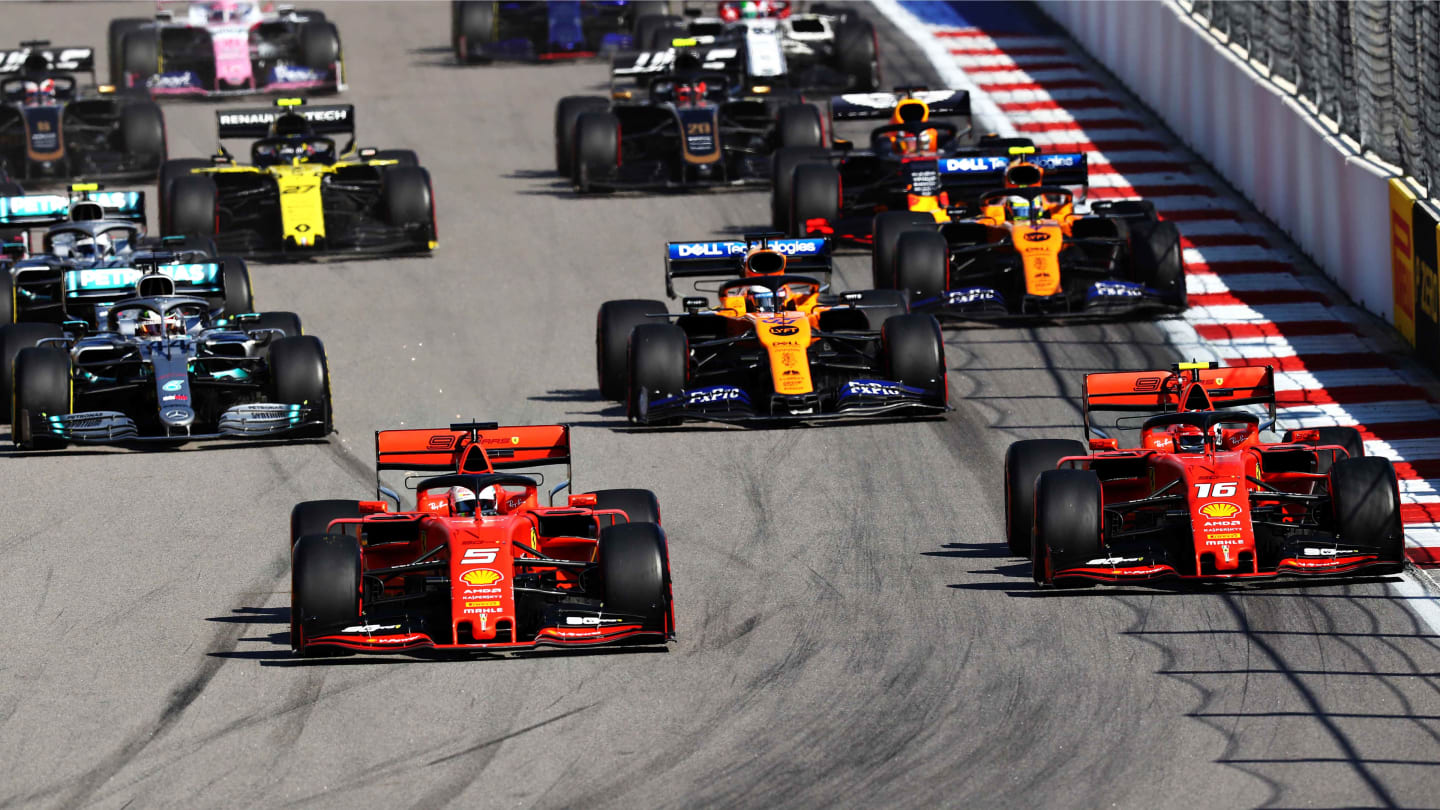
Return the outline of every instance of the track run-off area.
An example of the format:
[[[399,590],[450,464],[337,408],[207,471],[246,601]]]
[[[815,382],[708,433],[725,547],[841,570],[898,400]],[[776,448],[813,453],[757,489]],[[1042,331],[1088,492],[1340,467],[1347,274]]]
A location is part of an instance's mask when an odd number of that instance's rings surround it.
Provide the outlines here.
[[[0,807],[392,806],[425,807],[955,806],[959,807],[1434,806],[1440,750],[1440,647],[1419,611],[1434,603],[1408,579],[1039,592],[1004,543],[1001,464],[1013,439],[1080,435],[1080,379],[1086,371],[1166,366],[1210,346],[1296,358],[1383,351],[1315,273],[1289,270],[1283,242],[1100,77],[1090,79],[1120,104],[1101,120],[1134,118],[1170,158],[1103,143],[1116,129],[1024,129],[1067,114],[1063,96],[1012,124],[1046,143],[1093,142],[1097,188],[1129,186],[1169,211],[1233,210],[1234,218],[1183,218],[1196,310],[1181,320],[1053,327],[946,330],[953,413],[934,421],[776,430],[634,430],[594,388],[594,315],[603,299],[662,297],[662,242],[766,230],[765,192],[577,198],[553,172],[552,111],[560,96],[605,89],[605,64],[453,66],[447,3],[321,3],[340,29],[361,144],[416,150],[434,178],[441,244],[431,257],[251,265],[257,308],[295,310],[328,350],[339,432],[327,442],[278,446],[194,445],[173,453],[90,450],[0,458],[0,480],[11,494],[0,534],[0,585],[11,611],[0,654]],[[576,489],[647,486],[659,495],[670,543],[679,640],[664,652],[603,651],[452,660],[366,657],[298,661],[288,650],[288,514],[299,499],[369,496],[376,428],[441,426],[457,418],[575,425]],[[108,18],[150,14],[151,4],[5,4],[13,37],[102,48]],[[1308,336],[1257,328],[1252,343],[1201,332],[1243,306],[1280,325],[1287,307],[1309,307],[1354,330]],[[886,84],[943,81],[921,49],[885,16],[867,11],[879,26]],[[1020,6],[1002,6],[945,47],[982,50],[1000,67],[1010,46],[988,18],[1016,20],[1046,47],[1072,48]],[[171,157],[204,156],[214,148],[214,104],[166,104]],[[1263,275],[1329,300],[1247,300],[1243,281]],[[1306,363],[1286,391],[1335,391],[1339,372]],[[868,256],[842,257],[835,285],[860,289],[869,279]],[[1046,101],[989,88],[1000,105]],[[1197,186],[1184,196],[1153,195],[1157,186]],[[1223,267],[1230,261],[1274,261],[1272,268]],[[1211,243],[1241,231],[1263,242]]]

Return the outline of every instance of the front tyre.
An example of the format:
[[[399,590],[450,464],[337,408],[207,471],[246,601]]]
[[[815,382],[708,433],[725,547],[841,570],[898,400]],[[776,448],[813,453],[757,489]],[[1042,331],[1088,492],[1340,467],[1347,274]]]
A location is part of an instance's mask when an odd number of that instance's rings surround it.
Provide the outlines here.
[[[604,302],[601,306],[597,318],[596,345],[597,379],[600,392],[608,400],[625,401],[628,379],[628,347],[633,329],[643,324],[662,323],[654,316],[667,314],[665,303],[655,300],[621,300]]]
[[[291,623],[292,647],[302,655],[324,655],[321,651],[306,651],[306,640],[339,632],[347,627],[361,623],[361,591],[362,557],[358,539],[345,535],[321,534],[303,536],[293,545]]]
[[[17,445],[24,450],[45,450],[62,448],[65,444],[64,440],[43,429],[44,421],[48,417],[66,415],[72,413],[73,393],[71,361],[68,353],[48,348],[33,347],[21,350],[16,358],[13,386],[12,434]],[[43,426],[38,431],[36,424]]]
[[[318,408],[322,425],[297,432],[300,437],[322,438],[333,431],[328,366],[323,345],[317,337],[305,335],[296,337],[286,337],[272,342],[269,349],[269,362],[273,395],[277,404],[306,405]]]

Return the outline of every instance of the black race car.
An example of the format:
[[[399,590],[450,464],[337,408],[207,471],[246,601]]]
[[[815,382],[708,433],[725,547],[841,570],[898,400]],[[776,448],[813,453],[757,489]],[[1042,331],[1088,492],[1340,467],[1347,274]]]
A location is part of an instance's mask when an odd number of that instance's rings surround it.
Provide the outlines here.
[[[818,147],[824,140],[819,109],[788,93],[757,92],[753,85],[737,84],[736,74],[698,50],[686,47],[661,73],[622,68],[612,74],[612,98],[579,96],[565,97],[557,104],[555,126],[557,171],[570,177],[579,193],[764,184],[770,183],[771,156],[779,147]]]
[[[112,87],[81,87],[72,72],[89,72],[94,83],[94,54],[91,48],[53,48],[47,41],[29,41],[16,50],[0,51],[0,173],[22,182],[61,181],[76,177],[145,179],[154,177],[167,156],[165,123],[160,108],[143,95],[117,94]]]

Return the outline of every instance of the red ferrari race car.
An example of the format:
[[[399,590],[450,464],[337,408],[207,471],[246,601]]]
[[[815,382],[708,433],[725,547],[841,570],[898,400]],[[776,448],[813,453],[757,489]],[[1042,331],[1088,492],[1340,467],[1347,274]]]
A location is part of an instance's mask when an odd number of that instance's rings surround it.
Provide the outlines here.
[[[549,490],[549,498],[570,485],[570,428],[562,425],[500,427],[493,423],[462,423],[443,428],[377,431],[377,494],[392,501],[311,500],[294,506],[291,517],[292,571],[291,641],[300,656],[350,651],[396,652],[432,649],[459,651],[512,651],[543,646],[589,646],[620,643],[662,646],[675,638],[667,544],[655,495],[644,489],[616,489],[569,495],[565,505],[540,506],[541,468],[564,467],[566,479]],[[415,508],[401,511],[399,494],[381,482],[384,471],[403,471],[404,486],[415,490]]]
[[[1262,441],[1259,431],[1275,423],[1275,393],[1272,367],[1213,368],[1209,363],[1182,363],[1169,370],[1090,374],[1085,377],[1084,400],[1087,446],[1072,440],[1026,440],[1012,443],[1005,460],[1006,531],[1012,553],[1031,557],[1034,582],[1042,586],[1068,587],[1159,579],[1248,579],[1295,575],[1390,574],[1404,568],[1404,540],[1396,475],[1389,459],[1365,456],[1357,430],[1341,427],[1288,431],[1279,443]],[[1096,415],[1119,412],[1112,429],[1140,431],[1139,446],[1122,450],[1116,438],[1092,437]],[[1265,405],[1265,415],[1244,408]]]

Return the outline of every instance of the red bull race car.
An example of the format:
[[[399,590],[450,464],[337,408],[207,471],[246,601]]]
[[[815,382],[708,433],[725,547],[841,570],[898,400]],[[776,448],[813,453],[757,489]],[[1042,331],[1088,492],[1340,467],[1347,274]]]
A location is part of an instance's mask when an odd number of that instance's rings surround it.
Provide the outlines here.
[[[1087,445],[1073,440],[1026,440],[1012,443],[1005,460],[1006,533],[1011,552],[1031,558],[1034,581],[1040,586],[1071,587],[1177,578],[1184,580],[1250,580],[1288,575],[1327,576],[1390,574],[1404,568],[1404,540],[1396,475],[1389,459],[1365,456],[1357,430],[1341,427],[1289,431],[1279,443],[1262,440],[1260,431],[1275,423],[1274,370],[1267,366],[1216,368],[1207,363],[1182,363],[1169,370],[1090,374],[1085,377],[1084,402]],[[1122,448],[1117,439],[1097,435],[1096,414],[1117,414],[1112,430],[1139,430],[1138,445]]]
[[[560,505],[541,506],[542,469],[564,468],[566,479],[548,490],[549,499],[570,486],[570,429],[563,425],[501,427],[493,423],[465,423],[438,428],[377,431],[377,492],[385,501],[324,500],[300,503],[292,511],[292,648],[302,656],[350,651],[386,653],[440,650],[463,652],[517,651],[541,646],[580,647],[614,644],[663,645],[675,638],[667,544],[656,497],[646,489],[611,489],[571,495]],[[381,481],[385,471],[400,472],[415,495],[415,507],[400,510],[400,495]]]

